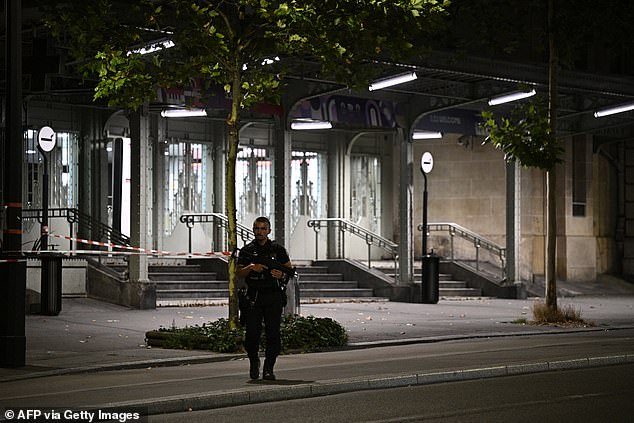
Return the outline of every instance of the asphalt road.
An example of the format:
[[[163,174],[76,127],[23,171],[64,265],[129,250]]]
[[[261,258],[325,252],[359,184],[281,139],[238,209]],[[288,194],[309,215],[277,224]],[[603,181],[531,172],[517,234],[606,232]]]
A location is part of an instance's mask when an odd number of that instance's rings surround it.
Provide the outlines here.
[[[296,422],[310,423],[315,422],[427,422],[450,423],[456,422],[491,423],[550,423],[626,423],[634,421],[634,363],[629,364],[586,369],[571,370],[429,385],[348,393],[323,397],[259,404],[212,410],[151,416],[148,422],[155,423],[241,422],[254,421],[263,423]]]
[[[405,402],[396,397],[383,404],[376,399],[363,403],[364,398],[374,398],[377,392],[367,389],[391,386],[424,385],[414,388],[405,388],[406,392],[424,392],[412,396],[410,400],[415,405],[426,407],[442,403],[430,395],[438,385],[429,384],[469,379],[495,378],[505,374],[535,373],[534,377],[557,378],[562,374],[558,369],[602,366],[607,362],[595,358],[628,357],[624,362],[629,373],[618,372],[608,379],[614,381],[626,377],[631,380],[631,367],[634,348],[634,329],[612,330],[450,341],[428,344],[416,344],[322,353],[281,356],[276,371],[278,378],[277,382],[248,381],[248,364],[245,359],[173,367],[134,369],[83,374],[73,374],[0,382],[0,407],[117,407],[147,406],[151,415],[168,410],[177,413],[181,410],[218,408],[213,402],[231,393],[250,394],[249,407],[260,407],[264,410],[272,410],[284,404],[276,401],[298,398],[297,392],[313,392],[306,401],[315,402],[326,401],[330,397],[318,397],[314,392],[331,393],[361,390],[359,409],[390,410],[403,407]],[[484,397],[477,401],[478,396],[488,391],[488,387],[475,387],[467,390],[445,393],[448,408],[471,410],[479,402],[485,404]],[[538,392],[544,382],[534,382],[530,378],[497,391],[511,395],[504,400],[517,402],[530,397],[527,390],[534,386]],[[325,416],[326,411],[337,418],[341,412],[327,402],[312,408],[301,407],[303,419],[309,416],[317,421]],[[355,417],[358,413],[360,419],[384,419],[392,415],[363,416],[352,407],[346,407]],[[220,409],[213,412],[232,416],[236,409]],[[622,402],[618,396],[613,399],[614,403],[628,406],[632,399]],[[396,391],[390,390],[377,396],[388,398]],[[456,408],[457,401],[474,400],[472,404],[467,403]],[[412,410],[415,417],[425,410],[419,407]],[[623,388],[631,396],[631,384]],[[589,378],[602,373],[591,371]],[[588,379],[589,385],[595,385],[594,379]],[[266,401],[261,407],[253,404]],[[224,421],[219,418],[205,421]],[[537,401],[529,398],[527,404]],[[443,410],[434,413],[443,416]],[[485,405],[481,412],[489,410]],[[492,379],[484,383],[494,383]]]

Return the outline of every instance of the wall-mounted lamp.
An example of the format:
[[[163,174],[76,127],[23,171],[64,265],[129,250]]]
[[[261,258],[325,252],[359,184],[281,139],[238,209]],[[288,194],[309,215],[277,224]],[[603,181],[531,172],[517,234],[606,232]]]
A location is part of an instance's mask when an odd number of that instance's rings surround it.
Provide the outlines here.
[[[490,99],[488,103],[491,106],[497,105],[509,102],[515,101],[526,98],[536,95],[535,88],[530,91],[526,92],[518,92],[500,96]]]
[[[370,84],[368,88],[370,92],[371,91],[377,90],[391,86],[408,82],[412,81],[417,79],[417,76],[415,72],[410,72],[408,73],[399,75],[392,77],[375,81]]]
[[[442,138],[443,134],[441,132],[417,130],[413,132],[412,137],[413,140],[432,139],[438,139]]]
[[[311,120],[296,120],[291,123],[291,129],[296,130],[308,130],[327,129],[331,129],[333,124],[329,121]]]
[[[179,117],[181,118],[186,117],[202,117],[207,116],[206,109],[166,109],[161,112],[161,116],[166,118]]]
[[[597,118],[629,111],[634,110],[634,103],[628,103],[617,106],[600,110],[594,113],[594,117]]]

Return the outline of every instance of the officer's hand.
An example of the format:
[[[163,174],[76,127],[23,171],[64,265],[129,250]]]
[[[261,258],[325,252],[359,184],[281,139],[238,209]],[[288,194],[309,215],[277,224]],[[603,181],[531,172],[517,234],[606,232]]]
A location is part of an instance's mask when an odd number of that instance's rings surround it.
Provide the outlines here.
[[[251,270],[255,272],[260,273],[268,269],[268,267],[262,264],[257,263],[253,263],[249,266],[251,266]]]
[[[282,279],[284,276],[284,272],[281,271],[277,269],[272,269],[271,272],[271,276],[276,279]]]

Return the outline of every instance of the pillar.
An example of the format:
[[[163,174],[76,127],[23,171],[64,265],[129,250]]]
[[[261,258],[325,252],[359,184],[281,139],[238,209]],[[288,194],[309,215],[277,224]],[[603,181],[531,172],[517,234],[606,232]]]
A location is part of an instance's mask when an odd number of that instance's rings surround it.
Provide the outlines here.
[[[274,145],[274,207],[274,214],[273,218],[275,225],[274,239],[284,246],[290,242],[290,226],[291,206],[290,202],[291,194],[291,181],[292,139],[290,131],[286,129],[285,119],[280,118],[276,127]]]
[[[399,222],[399,277],[398,284],[403,285],[412,284],[414,281],[413,258],[414,255],[413,244],[413,145],[406,137],[405,132],[400,128],[395,138],[399,144],[399,164],[397,168],[399,172],[399,207],[398,212]]]
[[[21,65],[22,61],[21,36],[21,0],[6,0],[5,4],[6,52],[6,107],[4,152],[2,150],[4,178],[3,200],[2,204],[5,223],[2,240],[2,251],[20,251],[22,247],[22,170],[24,153],[22,125],[22,95],[21,84],[22,78]],[[3,276],[0,290],[0,367],[20,367],[25,365],[26,357],[25,312],[26,280],[26,261],[20,261],[0,263],[0,270]],[[15,254],[13,258],[20,259],[22,254]],[[0,259],[5,258],[0,254]]]
[[[131,153],[132,161],[137,160],[131,166],[130,223],[130,239],[133,246],[143,248],[149,248],[150,232],[149,217],[151,213],[151,173],[149,167],[151,156],[149,136],[149,118],[146,105],[132,113],[130,119]],[[141,308],[155,308],[155,299],[149,295],[148,258],[144,253],[139,255],[131,255],[129,261],[129,282],[139,286],[129,291],[134,292],[135,297],[130,299],[131,305]]]

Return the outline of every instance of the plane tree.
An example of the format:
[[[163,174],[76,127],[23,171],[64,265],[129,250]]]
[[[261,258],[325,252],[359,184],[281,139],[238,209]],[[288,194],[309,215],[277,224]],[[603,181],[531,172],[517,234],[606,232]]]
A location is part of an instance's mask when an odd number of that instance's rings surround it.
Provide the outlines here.
[[[50,3],[47,15],[53,33],[66,43],[79,71],[94,84],[94,101],[106,101],[109,106],[137,110],[153,100],[159,87],[188,87],[194,79],[202,81],[204,88],[222,87],[230,103],[226,118],[228,145],[226,173],[226,211],[228,218],[228,245],[233,252],[237,247],[235,181],[235,169],[239,140],[240,116],[258,103],[278,101],[284,85],[284,76],[292,64],[308,62],[317,67],[320,76],[353,87],[365,86],[385,68],[381,65],[424,50],[436,29],[440,27],[448,2],[444,0],[221,0],[210,1],[176,0],[83,0]],[[237,326],[238,305],[236,293],[235,258],[229,258],[229,319],[232,326]]]
[[[515,107],[505,116],[497,116],[490,112],[484,112],[485,126],[490,132],[489,141],[504,152],[506,161],[517,161],[524,166],[544,170],[546,177],[546,240],[545,275],[546,283],[545,302],[547,307],[557,310],[556,277],[556,200],[555,175],[564,151],[557,130],[559,75],[561,69],[629,73],[626,52],[634,45],[634,38],[625,30],[633,15],[631,6],[623,0],[617,0],[599,9],[593,0],[542,0],[518,4],[510,9],[507,3],[499,0],[476,0],[472,2],[455,2],[450,9],[450,16],[455,19],[451,27],[456,29],[450,38],[454,48],[465,51],[478,51],[481,55],[515,61],[541,62],[547,64],[548,93],[533,101],[527,101]],[[461,32],[476,31],[481,37],[465,37]]]

